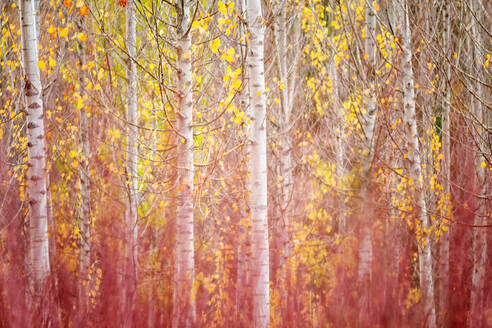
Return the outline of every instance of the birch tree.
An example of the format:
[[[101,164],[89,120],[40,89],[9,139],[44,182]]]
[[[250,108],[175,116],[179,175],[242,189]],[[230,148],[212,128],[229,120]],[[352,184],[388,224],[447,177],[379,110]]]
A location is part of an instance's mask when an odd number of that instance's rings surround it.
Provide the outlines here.
[[[194,222],[193,203],[194,167],[193,163],[194,151],[194,146],[192,125],[193,113],[192,85],[192,69],[191,60],[192,48],[190,34],[189,2],[178,0],[174,3],[176,14],[176,34],[177,40],[176,45],[177,57],[176,61],[177,75],[177,106],[176,110],[177,120],[178,145],[177,150],[178,154],[177,165],[178,182],[175,248],[175,262],[173,308],[173,327],[194,327],[196,319],[196,313],[194,297],[191,292],[194,285]]]
[[[415,186],[413,197],[415,203],[414,212],[416,219],[421,222],[423,231],[430,231],[430,222],[426,208],[425,195],[423,191],[423,187],[420,151],[417,128],[417,120],[415,104],[414,77],[412,63],[411,32],[409,22],[408,3],[404,0],[399,0],[403,10],[403,15],[401,23],[402,33],[402,41],[401,45],[403,54],[402,65],[403,99],[403,121],[405,132],[406,143],[403,147],[404,153],[404,165],[408,178],[412,180]],[[434,299],[434,282],[432,270],[432,264],[431,243],[430,236],[423,236],[418,241],[420,286],[422,294],[423,309],[426,323],[429,328],[436,328],[436,317]]]
[[[486,136],[486,113],[483,104],[485,100],[484,86],[482,84],[483,77],[481,63],[481,52],[482,41],[479,23],[483,8],[480,0],[473,0],[469,3],[472,14],[471,30],[472,42],[474,76],[477,80],[472,81],[473,89],[472,100],[471,104],[473,113],[477,122],[477,129],[476,137],[477,150],[475,156],[476,178],[478,186],[479,196],[477,200],[478,205],[475,213],[472,242],[472,259],[473,263],[469,318],[467,323],[470,328],[483,326],[484,316],[484,295],[485,278],[487,255],[487,237],[485,228],[480,226],[484,224],[484,219],[487,215],[486,197],[487,193],[486,174],[487,168],[482,166],[482,163],[486,163],[485,152],[487,134]]]
[[[283,322],[286,323],[290,312],[288,308],[290,303],[289,284],[291,271],[288,262],[291,250],[290,231],[291,221],[294,215],[292,200],[294,184],[291,128],[293,124],[292,115],[294,99],[298,85],[298,64],[301,52],[299,48],[300,36],[300,26],[297,15],[293,12],[287,20],[287,11],[292,8],[287,6],[287,1],[283,1],[275,10],[279,10],[279,15],[275,19],[273,38],[280,86],[280,105],[279,128],[281,138],[279,142],[279,164],[280,196],[278,219],[274,226],[274,238],[276,245],[275,257],[273,260],[277,276],[276,280],[280,298],[280,310]],[[288,38],[289,34],[293,37]]]
[[[252,229],[251,273],[253,296],[253,327],[268,327],[270,315],[269,280],[269,245],[267,211],[267,163],[266,140],[266,109],[264,63],[264,32],[265,28],[262,15],[261,0],[256,0],[247,1],[247,23],[249,35],[248,42],[248,76],[251,119],[249,156],[248,160],[249,178],[249,205],[251,213]]]
[[[365,147],[365,156],[361,158],[362,164],[361,190],[360,191],[362,204],[361,207],[361,214],[359,256],[358,281],[361,294],[359,300],[359,323],[363,328],[369,324],[370,308],[370,297],[369,292],[371,284],[372,256],[373,256],[371,221],[372,222],[371,206],[373,206],[370,193],[370,182],[371,178],[370,174],[372,161],[374,156],[374,129],[376,113],[376,80],[375,82],[376,48],[375,42],[376,34],[376,13],[374,7],[377,3],[367,1],[365,11],[365,29],[366,33],[364,41],[364,53],[363,58],[367,58],[365,74],[365,84],[366,90],[364,90],[365,113],[362,118],[361,126],[363,127]]]
[[[81,284],[79,288],[79,300],[81,303],[81,309],[82,317],[87,310],[88,291],[90,258],[90,199],[89,158],[90,154],[89,131],[88,113],[85,104],[80,111],[80,134],[81,156],[81,163],[79,173],[81,202],[80,209],[80,241],[81,245],[80,254],[80,272]],[[85,84],[86,73],[85,75],[86,56],[85,54],[86,48],[82,41],[79,45],[80,70],[80,95],[83,100],[86,95]],[[81,18],[80,27],[82,27],[83,20]]]
[[[30,244],[31,272],[35,295],[40,296],[43,292],[50,269],[47,213],[46,156],[46,147],[44,121],[44,113],[42,96],[43,92],[38,65],[38,43],[36,27],[36,14],[34,8],[34,2],[30,0],[22,0],[20,4],[22,35],[23,61],[25,73],[24,82],[26,104],[28,153],[27,193],[30,217],[29,233],[30,237]]]
[[[341,101],[340,82],[339,75],[334,57],[331,61],[329,69],[333,92],[332,97],[333,110],[335,114],[334,116],[336,120],[335,137],[336,164],[337,184],[340,191],[343,190],[343,177],[345,173],[344,166],[345,150],[343,142],[344,138],[344,118]],[[347,226],[345,211],[345,207],[343,193],[341,193],[339,197],[339,207],[338,222],[339,230],[342,234],[346,232]]]
[[[133,326],[133,311],[135,300],[137,278],[138,248],[137,250],[138,228],[137,218],[138,214],[138,183],[137,179],[138,149],[137,140],[138,136],[137,123],[137,81],[136,58],[136,30],[135,1],[129,0],[126,6],[126,48],[128,57],[126,74],[127,82],[127,102],[126,117],[128,128],[126,155],[127,185],[127,198],[125,212],[126,238],[125,259],[126,264],[125,267],[125,308],[125,326],[129,327]]]
[[[446,197],[450,197],[450,166],[451,162],[450,157],[450,141],[451,137],[450,122],[451,96],[451,73],[450,52],[452,40],[451,37],[451,19],[450,15],[451,5],[446,2],[443,17],[444,28],[443,35],[444,42],[443,47],[445,59],[444,79],[445,87],[443,100],[442,125],[442,149],[443,159],[442,176],[443,192]],[[440,255],[440,265],[439,308],[441,325],[446,326],[447,322],[447,318],[449,290],[449,248],[450,246],[449,233],[445,233],[441,236]]]

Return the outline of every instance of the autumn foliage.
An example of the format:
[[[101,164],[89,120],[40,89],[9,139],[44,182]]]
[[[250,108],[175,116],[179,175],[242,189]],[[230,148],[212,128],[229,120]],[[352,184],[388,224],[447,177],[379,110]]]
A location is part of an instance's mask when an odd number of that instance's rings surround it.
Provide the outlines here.
[[[490,2],[479,0],[453,1],[291,1],[184,1],[0,0],[0,260],[0,327],[360,327],[492,327],[491,115],[490,34]],[[32,231],[32,164],[33,156],[29,106],[23,30],[20,17],[22,6],[35,6],[38,67],[41,77],[46,164],[47,231],[49,275],[37,286]],[[261,278],[268,282],[266,295],[257,297]],[[135,117],[130,116],[132,89],[136,100]],[[266,173],[253,171],[266,161]],[[268,269],[265,277],[257,267],[262,264]],[[134,45],[128,29],[135,26]]]

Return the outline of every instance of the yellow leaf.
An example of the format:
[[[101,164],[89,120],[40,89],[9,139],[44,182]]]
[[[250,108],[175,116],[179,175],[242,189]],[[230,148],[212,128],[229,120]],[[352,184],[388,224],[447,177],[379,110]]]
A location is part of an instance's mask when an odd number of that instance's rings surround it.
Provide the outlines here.
[[[38,66],[41,71],[44,71],[46,69],[46,65],[44,61],[43,60],[39,60],[38,62]]]
[[[234,55],[235,55],[235,51],[234,48],[229,48],[226,53],[227,54],[225,59],[230,62],[233,62],[235,60]]]
[[[114,130],[113,133],[112,133],[115,138],[118,139],[121,137],[120,131],[118,130]]]
[[[218,49],[218,48],[220,45],[220,39],[216,38],[218,39],[215,39],[210,45],[210,47],[213,53],[217,53]]]
[[[103,76],[104,70],[101,68],[100,68],[97,75],[97,80],[101,80]]]
[[[201,26],[200,25],[197,20],[194,20],[192,24],[192,28],[197,29]]]
[[[62,38],[67,36],[68,32],[68,28],[64,27],[66,28],[59,28],[59,36]]]
[[[484,160],[483,162],[482,160],[481,165],[481,167],[485,168],[487,165]]]
[[[83,33],[79,33],[78,35],[78,39],[82,42],[88,41],[87,40],[87,36]]]
[[[69,154],[71,158],[76,158],[78,155],[76,151],[72,150],[70,150],[70,154]]]
[[[48,33],[51,34],[55,33],[56,31],[54,27],[52,26],[54,25],[50,25],[48,29],[47,30]]]
[[[223,1],[219,1],[218,4],[218,11],[224,15],[228,14],[227,13],[227,9]]]
[[[236,78],[235,78],[232,83],[234,88],[238,91],[241,86],[241,80],[240,80]]]
[[[51,67],[55,67],[56,65],[56,61],[50,56],[48,60],[49,62],[49,66]]]
[[[81,97],[78,97],[77,101],[77,105],[76,106],[77,110],[80,110],[84,105],[83,101]]]

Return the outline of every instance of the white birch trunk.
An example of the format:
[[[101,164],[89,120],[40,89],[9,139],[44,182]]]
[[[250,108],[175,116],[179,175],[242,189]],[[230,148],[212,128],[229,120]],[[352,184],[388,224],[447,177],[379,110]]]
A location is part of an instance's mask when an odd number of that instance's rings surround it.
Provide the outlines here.
[[[137,166],[138,164],[138,148],[137,111],[138,107],[137,100],[137,84],[136,55],[136,30],[135,3],[133,0],[129,0],[126,6],[126,46],[128,55],[127,74],[127,102],[126,119],[129,123],[128,130],[126,155],[127,187],[128,193],[125,211],[126,239],[125,256],[125,278],[124,285],[125,296],[124,315],[125,319],[124,323],[125,327],[133,327],[133,313],[136,293],[138,254],[137,246],[138,230],[137,218],[138,198]]]
[[[470,302],[470,308],[468,324],[469,328],[479,327],[483,327],[484,313],[484,297],[485,277],[487,257],[487,243],[486,228],[480,227],[474,227],[472,241],[472,258],[473,262],[472,279]],[[481,154],[482,150],[480,150],[476,158],[476,170],[479,195],[486,196],[486,189],[485,170],[488,168],[482,168],[480,163],[484,160]],[[478,226],[485,224],[486,212],[486,204],[485,200],[480,198],[478,204],[474,219],[474,225]],[[475,100],[473,105],[476,117],[481,120],[482,105],[480,100]],[[483,100],[481,91],[477,90],[477,94]],[[481,86],[477,86],[477,89],[481,89]],[[484,136],[480,136],[479,138],[484,138]]]
[[[343,144],[344,136],[344,116],[341,105],[339,87],[339,80],[337,68],[333,58],[330,64],[330,75],[333,93],[332,103],[336,121],[335,124],[335,134],[336,164],[337,184],[340,194],[338,197],[338,211],[339,211],[337,219],[338,223],[338,229],[339,233],[344,234],[346,231],[346,224],[344,196],[342,192],[342,181],[344,174],[344,148]]]
[[[266,108],[264,66],[264,27],[260,0],[248,0],[247,5],[247,16],[248,28],[250,35],[249,40],[248,65],[250,109],[252,118],[250,138],[251,142],[248,166],[250,175],[249,180],[250,193],[249,197],[252,223],[252,245],[251,272],[253,296],[253,327],[269,327],[270,311],[269,288],[269,244],[267,210],[267,163],[266,140]]]
[[[363,98],[366,105],[366,113],[363,114],[363,120],[362,124],[363,127],[368,154],[363,161],[363,172],[366,173],[369,171],[371,162],[374,155],[374,143],[373,139],[376,114],[376,86],[375,77],[377,48],[375,43],[377,31],[376,30],[376,13],[373,6],[376,2],[372,3],[366,2],[366,34],[364,42],[364,55],[367,55],[367,64],[365,78],[367,94],[365,93]]]
[[[401,22],[403,37],[402,43],[403,57],[402,69],[403,91],[403,104],[404,110],[403,119],[407,144],[404,147],[406,157],[404,164],[408,177],[413,180],[415,187],[414,198],[416,219],[420,220],[424,229],[430,229],[430,224],[426,209],[425,196],[422,186],[421,161],[419,144],[417,130],[417,121],[415,105],[414,77],[412,63],[411,36],[411,30],[409,25],[408,8],[404,0],[400,0],[404,10],[403,21]],[[419,240],[419,259],[420,283],[425,321],[425,324],[430,328],[436,328],[436,317],[434,299],[434,281],[432,271],[431,239],[429,235],[422,246],[422,241]]]
[[[372,204],[369,190],[371,165],[374,154],[374,141],[373,141],[376,112],[376,103],[374,73],[375,68],[376,52],[375,37],[376,39],[376,13],[374,9],[373,4],[367,1],[365,11],[365,26],[366,34],[364,42],[364,57],[367,57],[367,64],[365,76],[366,88],[363,98],[366,106],[365,108],[366,112],[362,115],[363,121],[361,124],[364,130],[366,155],[361,159],[362,163],[361,200],[361,213],[359,255],[358,280],[360,293],[359,300],[359,326],[364,327],[370,324],[371,306],[370,307],[371,298],[370,294],[372,262],[373,253],[372,246]]]
[[[441,132],[442,140],[442,152],[443,156],[442,177],[443,192],[446,197],[450,197],[450,135],[450,116],[451,94],[451,65],[446,62],[445,91],[443,102],[442,121],[442,128]],[[448,308],[449,286],[449,229],[448,232],[444,232],[441,237],[440,254],[440,270],[439,302],[440,326],[447,327],[448,314],[447,313]],[[446,4],[444,15],[444,22],[445,26],[444,35],[444,44],[445,54],[449,59],[451,44],[451,32],[450,5]],[[451,223],[448,220],[446,224]]]
[[[192,72],[191,57],[192,53],[191,40],[188,30],[190,22],[189,15],[189,9],[187,1],[178,0],[175,4],[177,15],[177,36],[178,40],[176,45],[177,53],[177,96],[178,100],[177,111],[178,150],[178,187],[175,258],[173,327],[194,327],[196,318],[195,300],[191,292],[194,282],[194,241],[193,190],[194,168],[193,164],[194,148],[192,125],[193,100],[192,95]]]
[[[484,323],[484,299],[485,277],[487,257],[487,241],[486,228],[480,227],[474,227],[472,241],[472,258],[473,262],[472,281],[470,300],[470,309],[468,321],[468,327],[473,328],[478,327],[482,327]],[[478,150],[475,158],[475,162],[478,188],[480,197],[485,197],[487,193],[486,176],[488,168],[481,166],[482,161],[487,161],[483,155],[486,148],[485,140],[487,140],[486,132],[481,126],[477,138]],[[474,89],[475,95],[472,96],[472,109],[475,116],[478,121],[486,126],[491,126],[485,121],[486,115],[482,103],[486,98],[482,84],[478,81],[474,81]],[[483,81],[482,72],[483,69],[479,63],[483,57],[480,52],[480,47],[475,44],[482,45],[482,40],[477,21],[472,22],[473,49],[473,64],[475,77]],[[474,219],[474,225],[480,225],[487,224],[485,220],[487,215],[486,199],[479,198],[477,208]],[[475,0],[471,2],[471,9],[476,17],[471,20],[482,18],[481,10],[483,8],[480,0]]]
[[[30,216],[30,225],[29,229],[30,237],[30,253],[32,277],[35,295],[40,296],[43,291],[50,269],[47,213],[46,156],[46,146],[44,124],[44,114],[40,76],[38,65],[38,44],[36,28],[36,21],[33,1],[27,0],[21,0],[21,17],[23,56],[25,75],[25,86],[27,125],[28,154],[27,193]]]
[[[81,203],[80,210],[80,257],[79,270],[81,285],[79,288],[79,300],[81,303],[81,308],[79,310],[83,316],[87,310],[88,303],[88,299],[87,295],[88,291],[90,258],[90,200],[89,177],[89,160],[90,148],[88,132],[88,119],[85,105],[80,111],[80,133],[81,155],[81,162],[79,174],[80,184]],[[84,98],[85,92],[85,71],[81,68],[80,73],[80,96]],[[85,65],[85,48],[82,42],[79,49],[80,65],[82,67]]]

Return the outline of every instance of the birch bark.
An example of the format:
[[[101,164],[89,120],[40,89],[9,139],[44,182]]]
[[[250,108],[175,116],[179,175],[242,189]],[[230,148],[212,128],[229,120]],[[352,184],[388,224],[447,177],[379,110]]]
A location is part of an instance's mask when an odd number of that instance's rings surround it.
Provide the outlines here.
[[[472,258],[473,262],[471,294],[470,297],[470,309],[468,321],[469,328],[482,327],[484,323],[484,297],[485,277],[487,257],[487,242],[486,229],[482,227],[474,227],[472,241]],[[479,64],[482,57],[480,50],[482,40],[477,21],[472,21],[473,53],[473,59],[474,75],[480,81],[473,81],[475,95],[472,95],[472,110],[479,123],[487,126],[485,109],[482,103],[485,99],[484,87],[480,82],[483,78],[481,65]],[[487,137],[485,129],[480,127],[476,136],[478,149],[475,159],[475,163],[479,195],[484,198],[487,192],[486,183],[486,170],[488,169],[481,166],[482,161],[486,162],[484,155]],[[478,198],[477,200],[478,204],[474,219],[474,225],[478,226],[483,224],[487,214],[486,199]],[[482,16],[482,5],[480,0],[473,0],[470,6],[474,16],[471,20],[479,20]]]
[[[86,106],[83,106],[80,111],[80,133],[81,155],[81,163],[79,172],[81,200],[80,215],[80,245],[81,243],[80,255],[79,272],[81,280],[81,285],[79,288],[79,300],[81,303],[81,309],[78,310],[83,314],[86,313],[88,304],[87,303],[88,284],[89,280],[88,275],[90,263],[90,200],[89,177],[89,158],[90,148],[88,132],[88,120]],[[85,95],[85,75],[84,66],[86,61],[85,54],[85,46],[81,42],[79,51],[81,71],[80,72],[80,95],[83,99]]]
[[[266,111],[264,65],[264,24],[261,9],[261,0],[248,0],[247,5],[247,19],[249,35],[248,63],[249,93],[252,122],[250,138],[251,140],[248,166],[250,177],[249,185],[250,189],[249,197],[252,225],[252,245],[251,272],[253,296],[253,327],[268,327],[270,316],[269,281],[269,243],[267,213],[267,164],[266,141]]]
[[[443,193],[450,198],[450,132],[450,116],[451,94],[451,64],[446,62],[445,75],[445,92],[443,101],[442,124],[442,152],[443,156],[442,177]],[[440,272],[439,301],[440,325],[443,327],[447,326],[448,314],[447,314],[449,291],[449,254],[450,250],[449,237],[449,231],[441,236],[440,255]],[[446,4],[444,15],[444,49],[446,57],[449,58],[451,45],[451,33],[450,4]],[[446,224],[451,223],[448,220]],[[452,211],[447,212],[452,214]],[[449,204],[451,203],[449,199]]]
[[[137,271],[138,251],[137,247],[138,229],[137,219],[138,197],[137,167],[138,163],[138,147],[137,140],[138,136],[137,123],[137,111],[138,107],[137,100],[137,84],[136,55],[136,30],[135,1],[129,0],[126,6],[126,45],[128,57],[127,72],[127,102],[126,119],[128,123],[127,145],[126,154],[127,186],[127,193],[128,193],[125,211],[126,239],[125,256],[125,295],[124,314],[125,318],[124,323],[125,327],[133,327],[133,314],[137,283]]]
[[[177,96],[178,100],[177,111],[178,150],[178,189],[176,233],[174,291],[173,327],[194,327],[196,318],[195,300],[191,292],[194,282],[194,232],[193,227],[194,223],[193,202],[194,197],[193,192],[194,167],[193,163],[194,149],[192,122],[193,103],[192,98],[192,71],[191,58],[192,50],[189,29],[190,20],[189,15],[189,2],[177,0],[175,4],[177,19],[177,42],[176,46],[177,52]]]
[[[412,63],[411,36],[411,30],[409,25],[408,8],[405,0],[399,0],[403,10],[403,20],[400,25],[402,26],[402,45],[403,57],[402,70],[403,92],[403,119],[406,138],[404,166],[407,172],[408,177],[412,180],[415,186],[414,197],[416,219],[421,221],[423,229],[429,231],[430,227],[422,185],[421,163],[420,152],[417,130],[417,121],[415,105],[414,77]],[[432,257],[430,244],[431,242],[429,235],[424,241],[419,240],[419,260],[420,282],[424,314],[426,319],[425,324],[430,328],[436,327],[436,317],[434,299],[434,281],[432,271]]]
[[[372,244],[372,232],[371,227],[372,219],[372,208],[373,204],[370,200],[369,184],[371,179],[370,175],[371,165],[374,154],[374,129],[376,113],[376,103],[374,73],[375,68],[376,50],[375,40],[376,36],[376,13],[374,9],[374,3],[367,1],[365,11],[365,26],[366,34],[364,42],[364,55],[367,59],[367,65],[365,74],[366,90],[364,90],[364,100],[366,107],[366,112],[362,115],[363,119],[362,124],[365,136],[365,147],[366,151],[365,156],[361,159],[362,163],[361,198],[361,211],[359,257],[358,280],[360,293],[359,302],[359,323],[360,327],[365,327],[370,325],[370,320],[371,308],[370,303],[371,299],[370,295],[372,260],[373,253]]]
[[[277,275],[276,280],[276,288],[278,288],[280,293],[280,315],[284,324],[289,321],[289,315],[292,311],[288,308],[291,304],[289,292],[291,269],[288,264],[291,248],[289,235],[291,222],[293,215],[292,200],[294,180],[293,176],[292,153],[292,141],[290,135],[291,119],[293,103],[293,98],[297,85],[297,65],[298,59],[291,59],[291,72],[289,72],[287,61],[289,57],[289,45],[296,51],[299,40],[299,31],[297,31],[296,17],[293,14],[289,19],[294,22],[294,27],[290,44],[288,41],[289,25],[287,22],[287,2],[282,2],[279,9],[280,13],[275,21],[274,32],[274,39],[277,64],[280,82],[285,87],[280,89],[280,108],[279,127],[280,133],[283,137],[279,142],[279,171],[281,187],[280,190],[280,214],[274,229],[274,238],[278,248],[274,253],[275,258],[274,262]]]
[[[34,4],[31,0],[20,1],[23,57],[25,74],[25,94],[26,98],[28,154],[27,193],[30,216],[30,249],[31,267],[33,284],[35,295],[40,296],[43,292],[50,269],[47,212],[46,157],[46,146],[44,124],[44,114],[40,76],[38,65],[38,45]]]
[[[332,102],[335,115],[336,123],[335,135],[336,163],[337,184],[340,194],[338,197],[339,207],[337,220],[339,233],[344,234],[346,231],[346,223],[344,195],[342,191],[343,187],[344,165],[345,150],[343,145],[344,135],[344,116],[341,105],[339,87],[339,78],[336,64],[334,58],[330,64],[330,78],[332,83],[333,97]]]

